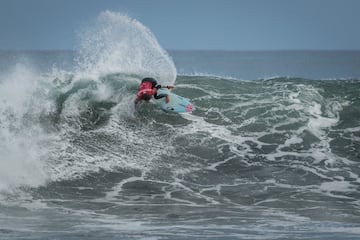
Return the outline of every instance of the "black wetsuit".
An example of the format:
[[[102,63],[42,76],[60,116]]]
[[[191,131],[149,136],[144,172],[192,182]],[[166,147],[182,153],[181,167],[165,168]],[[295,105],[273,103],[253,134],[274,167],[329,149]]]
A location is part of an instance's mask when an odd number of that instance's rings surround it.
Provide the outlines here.
[[[152,88],[156,88],[158,91],[158,89],[162,88],[162,86],[157,84],[157,81],[155,79],[151,78],[145,78],[141,80],[143,81],[141,82],[151,82],[152,84]],[[154,93],[154,97],[155,99],[159,99],[167,96],[165,95],[167,94],[159,94],[158,96],[157,91]]]

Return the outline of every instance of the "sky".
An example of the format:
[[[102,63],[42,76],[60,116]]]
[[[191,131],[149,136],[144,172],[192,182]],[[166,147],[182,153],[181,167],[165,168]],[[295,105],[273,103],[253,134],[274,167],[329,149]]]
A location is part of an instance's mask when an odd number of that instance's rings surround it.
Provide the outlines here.
[[[100,12],[107,10],[124,13],[131,17],[136,19],[151,30],[162,47],[169,50],[192,50],[196,49],[227,50],[360,50],[360,0],[0,0],[0,49],[30,50],[37,49],[75,49],[78,41],[76,32],[96,19]]]

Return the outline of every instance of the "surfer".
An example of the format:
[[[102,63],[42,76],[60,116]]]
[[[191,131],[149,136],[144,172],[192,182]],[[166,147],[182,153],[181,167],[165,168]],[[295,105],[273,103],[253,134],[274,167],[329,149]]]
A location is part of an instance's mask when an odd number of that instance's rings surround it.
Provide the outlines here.
[[[166,99],[167,104],[170,100],[170,96],[167,94],[157,94],[157,90],[161,88],[166,88],[171,89],[175,87],[171,85],[164,86],[164,87],[156,83],[158,82],[153,78],[145,78],[143,79],[142,79],[141,83],[138,89],[137,96],[134,102],[135,102],[136,105],[139,101],[143,100],[147,102],[149,102],[153,95],[155,99],[159,99],[165,97]]]

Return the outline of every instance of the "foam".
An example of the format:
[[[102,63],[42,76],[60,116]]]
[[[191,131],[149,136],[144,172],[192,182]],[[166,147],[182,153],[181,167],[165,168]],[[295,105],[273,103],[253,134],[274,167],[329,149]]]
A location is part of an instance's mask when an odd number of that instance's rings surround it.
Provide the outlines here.
[[[346,181],[334,181],[330,182],[322,182],[319,188],[321,191],[328,192],[352,192],[356,191],[356,186],[354,186],[348,182]]]
[[[338,117],[336,118],[331,118],[323,117],[322,115],[321,106],[320,104],[315,102],[312,106],[309,107],[309,113],[313,117],[309,119],[308,125],[308,129],[316,136],[321,139],[321,137],[322,139],[324,134],[323,129],[325,129],[334,126],[338,123],[339,119]]]
[[[0,122],[1,126],[0,131],[0,137],[1,141],[0,152],[1,159],[0,164],[0,190],[9,190],[20,185],[37,186],[45,182],[47,175],[44,169],[44,163],[41,157],[46,154],[40,145],[47,137],[43,132],[42,128],[34,121],[41,113],[48,112],[51,108],[51,104],[42,98],[46,96],[46,91],[40,87],[40,77],[26,66],[18,64],[8,75],[0,76],[1,81],[0,94],[0,101],[1,107]]]

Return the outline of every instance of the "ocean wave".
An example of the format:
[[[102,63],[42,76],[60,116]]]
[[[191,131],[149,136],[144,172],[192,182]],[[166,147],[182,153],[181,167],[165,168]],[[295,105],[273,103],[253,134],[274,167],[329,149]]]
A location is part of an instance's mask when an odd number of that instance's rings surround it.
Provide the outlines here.
[[[143,103],[135,108],[133,101],[140,76],[119,73],[103,75],[95,80],[91,78],[77,79],[72,75],[62,78],[49,79],[23,69],[14,71],[19,73],[2,80],[1,119],[2,157],[0,207],[15,208],[14,203],[30,211],[42,212],[51,209],[62,209],[74,217],[91,215],[94,222],[105,228],[100,219],[117,219],[125,211],[135,218],[140,214],[150,214],[163,208],[170,209],[206,209],[204,214],[211,214],[213,208],[226,208],[228,213],[221,216],[236,222],[229,214],[237,217],[245,210],[258,216],[258,211],[265,212],[275,228],[279,219],[286,219],[296,225],[308,218],[318,220],[324,217],[323,208],[329,206],[325,219],[352,221],[353,215],[343,215],[349,211],[355,211],[359,206],[357,189],[360,181],[359,157],[357,149],[360,145],[358,128],[359,100],[356,91],[359,81],[310,81],[303,79],[281,79],[246,81],[210,76],[177,76],[174,92],[189,99],[197,108],[192,114],[170,114],[162,111],[153,103]],[[182,210],[174,210],[171,214],[164,209],[164,213],[169,219],[192,218]],[[89,223],[76,226],[83,229],[93,225]],[[346,209],[339,205],[338,201],[346,201]],[[286,217],[282,215],[296,211]]]

